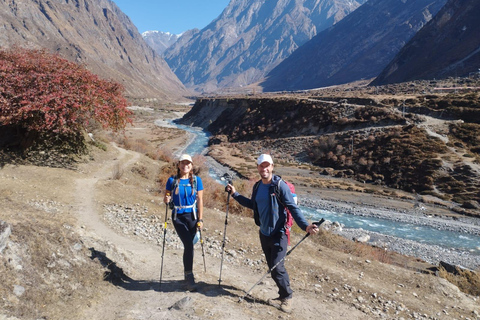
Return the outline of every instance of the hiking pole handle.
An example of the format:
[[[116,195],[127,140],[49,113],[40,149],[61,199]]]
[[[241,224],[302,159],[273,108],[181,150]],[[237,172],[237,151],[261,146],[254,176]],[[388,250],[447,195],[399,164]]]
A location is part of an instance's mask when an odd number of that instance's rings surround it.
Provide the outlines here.
[[[227,185],[225,187],[225,192],[226,192],[230,195],[231,193],[231,189],[230,191],[226,188],[228,188],[228,185],[232,185],[233,182],[231,180],[227,180]]]
[[[317,228],[326,221],[323,217],[322,219],[316,222],[311,223],[316,226],[317,226]],[[305,236],[305,238],[311,235],[310,234],[310,233],[307,232]]]
[[[315,226],[320,227],[320,225],[324,223],[326,220],[323,218],[317,222],[313,222],[312,224],[317,225]]]

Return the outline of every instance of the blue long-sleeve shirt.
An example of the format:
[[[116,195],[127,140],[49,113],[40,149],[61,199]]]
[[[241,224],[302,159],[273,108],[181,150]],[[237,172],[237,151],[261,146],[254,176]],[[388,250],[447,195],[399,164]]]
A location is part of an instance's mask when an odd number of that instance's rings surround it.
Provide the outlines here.
[[[303,215],[303,214],[295,202],[288,186],[284,182],[280,182],[281,177],[277,175],[273,175],[271,184],[269,186],[270,210],[261,210],[259,211],[256,199],[258,188],[258,183],[262,183],[261,181],[257,182],[254,186],[251,199],[241,195],[237,191],[231,196],[243,206],[253,210],[256,224],[260,226],[260,232],[266,236],[271,236],[280,231],[285,231],[286,214],[284,209],[287,207],[291,213],[295,221],[300,228],[305,231],[309,224]],[[278,185],[278,190],[281,201],[280,203],[275,195],[275,186]],[[265,214],[265,212],[270,212],[270,214]]]

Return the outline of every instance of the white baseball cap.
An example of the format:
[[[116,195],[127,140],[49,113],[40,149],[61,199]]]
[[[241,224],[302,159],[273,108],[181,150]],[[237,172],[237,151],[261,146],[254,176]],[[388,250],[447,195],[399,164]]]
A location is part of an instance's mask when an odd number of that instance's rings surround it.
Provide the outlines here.
[[[273,162],[272,157],[268,154],[262,154],[258,157],[257,161],[257,165],[259,165],[264,162],[269,162],[267,163],[273,164]]]
[[[179,157],[179,162],[184,161],[182,160],[187,160],[192,163],[193,163],[193,161],[190,155],[186,154],[182,154],[180,158]]]

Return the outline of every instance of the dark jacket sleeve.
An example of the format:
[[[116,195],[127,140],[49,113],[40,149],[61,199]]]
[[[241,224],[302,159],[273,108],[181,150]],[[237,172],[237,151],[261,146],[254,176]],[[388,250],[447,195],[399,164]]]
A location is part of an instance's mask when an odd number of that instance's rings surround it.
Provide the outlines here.
[[[249,198],[246,197],[242,195],[237,192],[235,192],[232,196],[239,204],[243,206],[253,210],[253,201]]]
[[[295,202],[289,188],[286,183],[282,181],[279,185],[279,190],[281,195],[281,199],[283,199],[284,203],[284,205],[288,208],[292,215],[296,223],[304,232],[309,224],[298,206]]]

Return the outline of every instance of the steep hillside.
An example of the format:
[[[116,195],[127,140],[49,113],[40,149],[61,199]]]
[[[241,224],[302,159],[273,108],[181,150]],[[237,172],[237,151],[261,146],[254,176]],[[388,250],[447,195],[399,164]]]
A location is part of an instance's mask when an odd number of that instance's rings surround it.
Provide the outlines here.
[[[408,43],[382,72],[372,84],[377,85],[402,82],[420,79],[443,79],[449,77],[467,77],[473,73],[478,74],[480,63],[480,24],[478,20],[480,16],[480,2],[475,0],[449,0],[441,12]]]
[[[165,52],[165,59],[175,73],[186,86],[204,92],[213,92],[219,88],[233,87],[238,88],[257,82],[268,72],[300,46],[318,33],[339,21],[366,1],[358,0],[353,1],[341,0],[294,1],[232,0],[228,6],[219,17],[198,33],[192,36],[187,43],[180,42],[174,45]]]
[[[349,178],[372,185],[380,185],[456,202],[467,208],[480,208],[477,201],[480,197],[480,144],[476,138],[480,135],[479,94],[461,93],[454,95],[428,95],[406,92],[417,85],[411,84],[396,88],[393,94],[386,93],[393,88],[388,87],[376,92],[332,91],[306,93],[302,95],[253,97],[249,98],[202,99],[197,101],[191,111],[184,116],[182,123],[203,126],[214,135],[210,141],[212,150],[211,155],[222,161],[223,156],[218,150],[232,150],[231,155],[243,158],[233,169],[248,177],[249,165],[260,152],[269,152],[295,167],[307,163],[315,170],[334,177]],[[418,86],[423,92],[427,85]]]
[[[6,48],[17,46],[32,48],[45,48],[52,52],[56,52],[67,59],[87,65],[90,70],[104,78],[113,79],[122,84],[126,89],[127,95],[134,97],[146,97],[176,100],[189,93],[168,67],[164,60],[147,45],[129,18],[110,0],[103,0],[49,1],[5,0],[0,2],[0,48]]]
[[[319,34],[301,47],[268,74],[266,81],[261,84],[265,91],[298,90],[317,88],[326,86],[342,84],[364,79],[370,79],[377,76],[409,39],[425,25],[441,8],[447,0],[410,0],[406,1],[390,0],[370,0],[357,10],[335,25]]]

